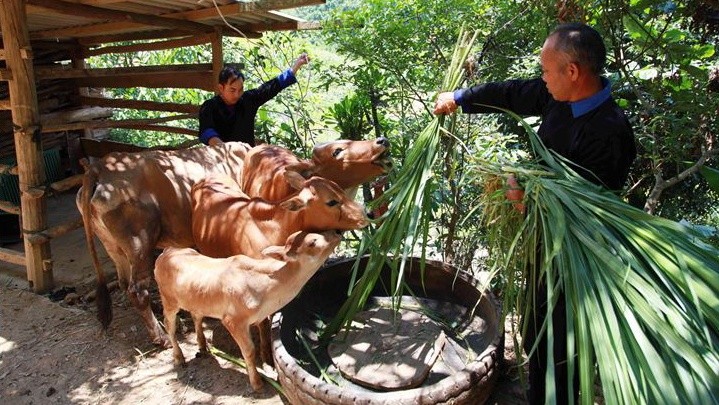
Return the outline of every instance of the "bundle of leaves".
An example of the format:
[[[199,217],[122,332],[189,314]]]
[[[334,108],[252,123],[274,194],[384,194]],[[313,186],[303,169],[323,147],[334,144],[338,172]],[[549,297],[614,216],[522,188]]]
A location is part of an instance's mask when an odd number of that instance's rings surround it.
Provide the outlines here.
[[[402,291],[405,267],[408,257],[414,254],[414,246],[419,245],[421,249],[422,264],[425,257],[430,225],[431,193],[434,188],[433,168],[439,156],[441,135],[448,133],[454,126],[454,119],[441,116],[434,118],[431,122],[418,136],[413,146],[409,149],[401,170],[393,175],[392,185],[374,204],[389,203],[387,212],[378,220],[379,226],[365,234],[358,250],[358,259],[368,252],[369,257],[361,275],[357,260],[353,273],[347,299],[332,322],[324,329],[323,340],[327,339],[344,325],[349,324],[356,313],[362,309],[370,296],[384,266],[391,266],[391,290],[398,294]],[[459,36],[442,88],[457,88],[464,77],[463,65],[466,60],[478,33],[473,34],[462,32]],[[400,300],[395,300],[398,306]]]
[[[544,286],[550,313],[563,291],[566,302],[568,353],[577,355],[569,359],[569,370],[578,367],[582,403],[593,403],[595,382],[598,372],[603,397],[607,403],[717,403],[719,383],[719,278],[719,250],[704,241],[693,228],[649,214],[625,203],[614,194],[584,179],[573,170],[571,163],[546,149],[534,131],[526,125],[535,154],[541,163],[525,162],[520,166],[503,166],[477,161],[477,171],[489,179],[515,174],[525,189],[526,215],[518,215],[513,205],[507,202],[502,188],[485,195],[485,221],[490,232],[490,258],[494,258],[493,274],[501,276],[506,308],[527,316],[539,292],[523,286]],[[547,317],[541,333],[547,333],[551,346],[554,326],[551,317]],[[554,364],[549,351],[547,383],[554,382]],[[547,392],[547,403],[556,402],[553,393]],[[565,383],[571,386],[573,375]]]
[[[546,149],[532,129],[525,124],[537,159],[529,162],[500,164],[487,158],[487,151],[476,151],[476,172],[490,185],[484,199],[484,215],[492,264],[492,276],[497,279],[504,298],[504,311],[527,315],[537,290],[526,294],[525,285],[537,286],[540,279],[544,280],[549,312],[553,311],[561,292],[566,299],[569,369],[578,369],[582,403],[593,404],[595,384],[599,376],[602,395],[607,403],[718,403],[719,379],[719,251],[705,242],[692,229],[672,221],[650,215],[625,203],[616,196],[579,176],[569,163]],[[398,296],[404,293],[402,281],[407,257],[417,253],[424,259],[430,227],[430,195],[436,185],[433,178],[442,136],[453,136],[454,116],[434,118],[419,136],[383,198],[391,204],[375,232],[365,234],[359,254],[370,253],[366,269],[355,269],[356,282],[339,314],[325,331],[325,337],[335,332],[364,306],[384,265],[392,267],[392,288]],[[476,36],[461,33],[442,89],[458,88],[463,75],[462,65]],[[504,179],[510,174],[515,175],[524,187],[526,214],[520,214],[504,196]],[[551,316],[547,318],[539,333],[546,333],[550,346],[555,336]],[[549,355],[547,381],[553,383],[555,364]],[[553,391],[547,390],[547,403],[556,403]]]

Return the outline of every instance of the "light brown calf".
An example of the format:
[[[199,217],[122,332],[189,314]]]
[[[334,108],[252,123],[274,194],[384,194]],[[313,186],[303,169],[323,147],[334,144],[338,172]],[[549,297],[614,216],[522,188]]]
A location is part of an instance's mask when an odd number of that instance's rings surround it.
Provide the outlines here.
[[[285,174],[286,181],[297,190],[293,195],[277,202],[269,202],[259,198],[249,198],[230,177],[216,175],[210,176],[192,186],[192,229],[196,246],[201,253],[213,257],[226,257],[238,254],[243,254],[253,257],[259,257],[264,248],[282,243],[291,234],[297,231],[353,230],[367,226],[369,222],[362,205],[352,200],[332,181],[319,177],[304,179],[299,173],[288,171]]]
[[[361,141],[339,140],[319,144],[314,147],[312,160],[299,160],[290,150],[274,145],[260,145],[251,149],[246,156],[243,169],[242,190],[250,196],[262,198],[269,201],[278,201],[285,198],[295,191],[284,178],[285,170],[295,171],[308,178],[314,175],[332,180],[341,188],[353,196],[357,187],[387,172],[392,165],[389,156],[389,141],[382,137],[375,140]]]
[[[250,382],[254,390],[261,390],[262,380],[256,369],[254,344],[250,335],[249,325],[256,324],[284,306],[297,295],[303,286],[324,262],[340,242],[340,235],[332,230],[321,233],[296,232],[289,236],[284,246],[271,246],[262,251],[263,258],[257,259],[242,255],[221,259],[207,257],[190,248],[166,248],[156,262],[155,275],[162,300],[166,325],[173,350],[174,364],[183,364],[185,360],[176,338],[176,315],[181,308],[191,312],[201,352],[207,352],[207,347],[202,324],[203,317],[219,318],[237,343],[246,362]]]

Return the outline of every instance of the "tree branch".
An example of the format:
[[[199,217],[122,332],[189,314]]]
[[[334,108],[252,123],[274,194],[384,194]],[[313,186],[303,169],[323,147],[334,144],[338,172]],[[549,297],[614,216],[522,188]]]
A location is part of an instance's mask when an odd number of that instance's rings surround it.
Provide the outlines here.
[[[719,155],[719,148],[711,148],[704,151],[698,160],[691,166],[673,177],[666,180],[662,178],[661,170],[657,167],[655,174],[655,184],[645,203],[644,210],[653,215],[659,203],[659,199],[664,190],[681,182],[701,169],[709,159]]]

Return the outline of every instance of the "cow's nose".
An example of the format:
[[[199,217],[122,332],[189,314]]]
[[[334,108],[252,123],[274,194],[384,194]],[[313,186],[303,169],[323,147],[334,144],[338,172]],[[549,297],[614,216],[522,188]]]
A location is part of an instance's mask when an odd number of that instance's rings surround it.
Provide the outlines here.
[[[376,141],[377,144],[385,147],[389,147],[390,145],[390,143],[388,139],[384,137],[378,137]]]

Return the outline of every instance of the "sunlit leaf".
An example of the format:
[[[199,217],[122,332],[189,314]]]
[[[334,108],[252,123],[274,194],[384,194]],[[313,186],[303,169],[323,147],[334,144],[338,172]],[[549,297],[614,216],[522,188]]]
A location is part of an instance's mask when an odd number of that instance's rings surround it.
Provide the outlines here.
[[[711,188],[715,192],[719,193],[719,170],[705,165],[699,170],[704,177],[708,183]]]

